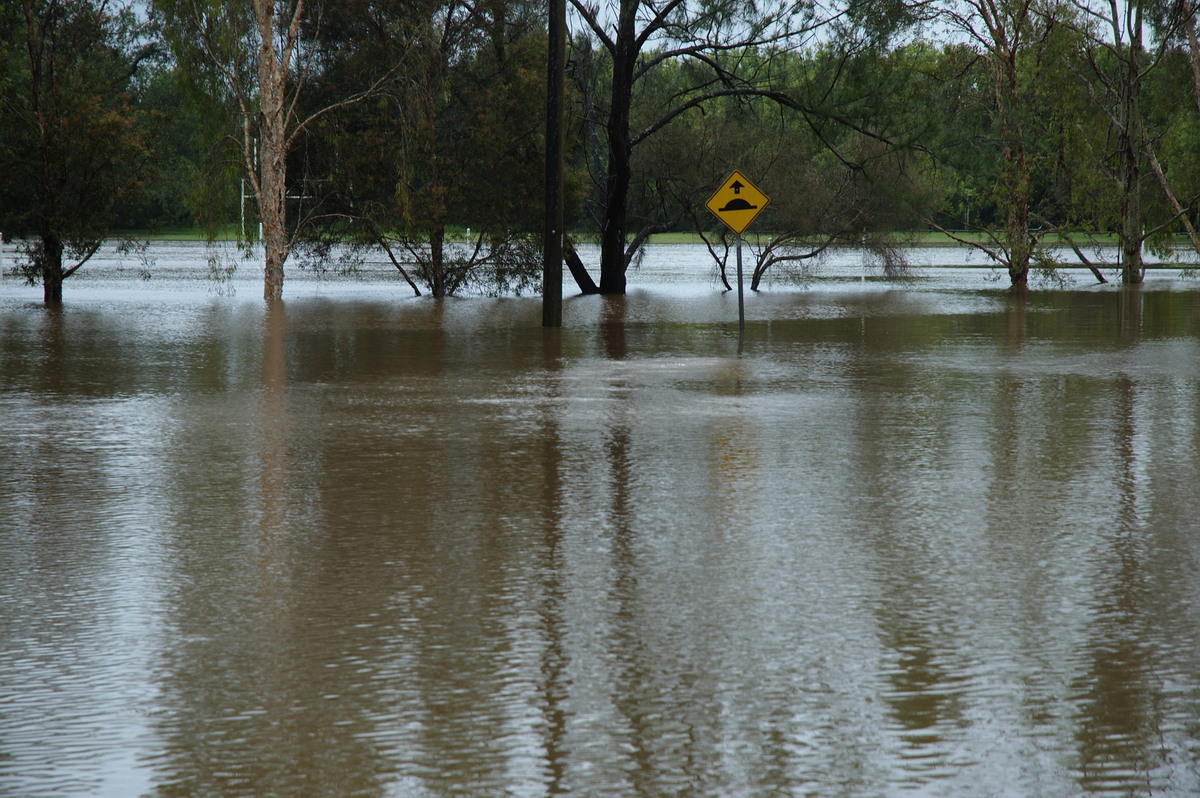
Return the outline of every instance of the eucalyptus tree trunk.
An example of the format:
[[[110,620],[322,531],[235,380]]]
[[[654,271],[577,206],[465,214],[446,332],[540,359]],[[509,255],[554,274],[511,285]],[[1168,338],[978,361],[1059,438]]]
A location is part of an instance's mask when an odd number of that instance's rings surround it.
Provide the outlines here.
[[[1121,281],[1126,284],[1139,284],[1143,282],[1145,270],[1142,251],[1145,235],[1141,193],[1143,156],[1140,93],[1142,79],[1139,56],[1142,46],[1142,14],[1139,8],[1132,11],[1132,21],[1129,27],[1130,40],[1121,67],[1123,73],[1120,88],[1120,106],[1118,123],[1119,147],[1121,161],[1118,176],[1121,190],[1119,234],[1121,250]]]
[[[1197,7],[1194,2],[1185,2],[1183,9],[1183,25],[1188,43],[1187,53],[1193,81],[1193,91],[1198,110],[1200,110],[1200,37],[1197,33],[1196,19]]]
[[[1029,230],[1030,210],[1029,172],[1024,141],[1024,128],[1020,121],[1021,101],[1017,69],[1017,50],[1006,43],[996,53],[996,90],[1001,132],[1004,143],[1001,154],[1001,187],[1006,208],[1006,236],[1008,251],[1008,272],[1011,285],[1017,288],[1026,286],[1034,242]]]
[[[264,250],[264,297],[268,302],[282,298],[285,262],[289,247],[286,213],[286,162],[288,139],[285,99],[286,80],[295,33],[286,37],[283,52],[277,51],[275,44],[275,6],[272,0],[254,0],[259,35],[258,80],[260,120],[259,164],[257,189]],[[302,14],[303,0],[299,0],[290,24],[294,30]]]
[[[1026,148],[1025,99],[1022,95],[1019,65],[1031,47],[1032,0],[963,0],[948,4],[942,12],[948,20],[980,45],[991,68],[993,113],[1000,141],[1000,160],[997,179],[997,199],[1005,216],[1003,228],[996,236],[1005,246],[984,250],[1006,264],[1011,285],[1016,288],[1027,286],[1030,263],[1037,241],[1029,229],[1030,215],[1030,177]]]
[[[1123,284],[1139,284],[1143,282],[1145,270],[1143,256],[1144,224],[1140,192],[1142,171],[1140,146],[1129,136],[1122,157],[1120,218],[1121,274]]]
[[[312,110],[299,101],[314,73],[314,46],[323,34],[322,20],[332,4],[316,0],[245,0],[229,3],[218,0],[153,0],[151,4],[176,59],[195,75],[193,91],[212,95],[214,85],[222,86],[217,103],[229,103],[231,118],[239,122],[242,168],[257,203],[264,248],[264,298],[270,303],[282,297],[285,264],[304,219],[287,219],[288,157],[300,136],[320,117],[374,97],[396,77],[402,62],[400,58],[382,65],[376,77],[364,76],[359,89],[337,94],[325,105]]]

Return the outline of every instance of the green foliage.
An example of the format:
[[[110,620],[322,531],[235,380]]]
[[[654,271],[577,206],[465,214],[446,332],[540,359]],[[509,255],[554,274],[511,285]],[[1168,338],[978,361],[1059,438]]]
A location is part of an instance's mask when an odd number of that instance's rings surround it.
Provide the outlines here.
[[[651,232],[697,230],[721,247],[722,229],[701,204],[732,167],[751,175],[773,200],[754,225],[761,271],[804,263],[828,246],[878,241],[882,264],[895,264],[882,233],[936,226],[961,231],[1002,251],[1012,243],[1013,207],[1025,197],[1031,236],[1145,229],[1141,243],[1158,249],[1176,243],[1184,217],[1200,225],[1200,117],[1192,91],[1186,39],[1172,30],[1171,3],[1146,4],[1148,41],[1127,51],[1088,39],[1077,12],[1048,3],[1024,20],[1009,104],[998,100],[997,55],[980,35],[938,39],[937,29],[914,27],[929,5],[874,0],[850,4],[814,38],[754,39],[769,26],[815,21],[816,5],[784,21],[735,2],[678,7],[629,63],[627,143],[613,120],[615,53],[592,26],[575,26],[570,58],[568,216],[573,229],[603,231],[611,215],[615,150],[627,149],[629,182],[621,222],[628,259]],[[468,5],[446,0],[348,0],[308,5],[289,86],[297,120],[318,116],[292,140],[287,162],[290,230],[306,226],[314,257],[338,258],[339,246],[389,247],[397,266],[431,293],[528,291],[540,280],[545,35],[541,7],[526,0],[494,0]],[[213,231],[240,218],[239,184],[258,133],[253,4],[197,0],[155,0],[152,27],[127,7],[84,0],[23,0],[0,5],[0,229],[9,237],[27,237],[23,273],[36,282],[65,257],[83,261],[113,227],[147,229],[203,223]],[[1137,84],[1139,122],[1184,213],[1177,214],[1146,161],[1134,183],[1141,226],[1125,224],[1130,192],[1122,183],[1118,108],[1123,59],[1132,54],[1144,65]],[[363,101],[341,103],[391,74],[396,79]],[[1032,274],[1055,272],[1045,252],[1031,251]],[[244,205],[249,228],[258,220],[252,200]],[[1012,153],[1019,150],[1025,171],[1015,170]],[[447,233],[468,229],[468,243]]]
[[[545,47],[533,6],[511,0],[496,0],[474,9],[451,2],[423,8],[398,4],[385,24],[368,31],[351,31],[358,46],[332,58],[312,97],[331,92],[342,76],[354,72],[360,59],[390,52],[400,59],[400,80],[372,101],[325,118],[308,138],[302,155],[313,172],[323,175],[306,192],[314,197],[313,217],[324,222],[309,232],[318,239],[351,240],[362,246],[388,246],[398,268],[408,271],[437,297],[467,290],[526,289],[541,272],[533,236],[541,225],[542,149]],[[474,237],[467,247],[446,244],[446,229],[452,226],[471,229]]]
[[[182,204],[169,206],[173,215],[185,211],[211,236],[246,213],[248,222],[240,234],[244,239],[252,238],[258,212],[253,194],[242,182],[247,176],[247,138],[252,148],[259,131],[257,58],[258,38],[252,2],[225,3],[214,0],[153,0],[150,7],[170,57],[167,67],[155,73],[144,89],[144,100],[154,114],[167,145],[161,161],[164,167],[153,187],[181,198]]]
[[[145,176],[151,152],[143,112],[134,104],[134,79],[142,63],[153,53],[153,42],[131,8],[84,0],[27,0],[20,5],[9,3],[0,8],[0,83],[4,88],[0,105],[0,227],[7,236],[29,237],[23,271],[28,279],[45,283],[47,302],[61,301],[61,283],[99,246],[131,194]],[[78,262],[64,268],[64,255]]]
[[[205,209],[215,205],[200,192],[218,187],[228,188],[232,183],[228,181],[202,179],[212,138],[205,119],[182,86],[179,71],[171,65],[160,62],[149,66],[137,84],[133,100],[141,112],[140,122],[146,138],[155,144],[150,151],[146,177],[121,210],[114,227],[125,230],[154,230],[191,227],[199,221],[219,222],[231,218],[231,198],[226,198],[217,213],[206,214]]]

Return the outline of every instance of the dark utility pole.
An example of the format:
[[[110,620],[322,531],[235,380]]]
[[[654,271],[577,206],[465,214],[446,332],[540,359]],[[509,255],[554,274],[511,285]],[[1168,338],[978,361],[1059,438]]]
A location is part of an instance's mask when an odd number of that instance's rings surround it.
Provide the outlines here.
[[[549,0],[546,133],[544,252],[543,257],[543,327],[562,327],[562,269],[563,219],[564,215],[563,186],[565,36],[566,25],[565,0]]]

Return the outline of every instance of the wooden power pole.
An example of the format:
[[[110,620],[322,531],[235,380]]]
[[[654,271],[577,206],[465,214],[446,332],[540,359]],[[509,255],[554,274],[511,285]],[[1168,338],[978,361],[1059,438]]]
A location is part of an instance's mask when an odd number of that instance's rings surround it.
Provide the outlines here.
[[[566,25],[565,0],[549,0],[546,127],[545,140],[545,211],[543,265],[543,327],[562,327],[562,264],[564,203],[563,198],[564,134],[564,86],[566,43]]]

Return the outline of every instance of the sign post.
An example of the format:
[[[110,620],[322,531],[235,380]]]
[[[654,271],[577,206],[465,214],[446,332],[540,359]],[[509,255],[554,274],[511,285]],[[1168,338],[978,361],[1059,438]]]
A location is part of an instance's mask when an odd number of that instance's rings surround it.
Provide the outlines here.
[[[736,169],[725,180],[705,204],[708,209],[735,234],[738,289],[739,319],[739,332],[745,329],[742,264],[742,233],[769,202],[769,198]]]
[[[741,234],[736,234],[736,258],[738,289],[739,331],[744,332],[745,326],[744,303],[743,280],[742,241]]]

